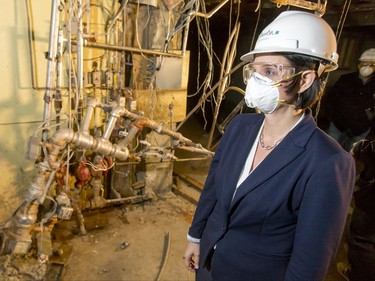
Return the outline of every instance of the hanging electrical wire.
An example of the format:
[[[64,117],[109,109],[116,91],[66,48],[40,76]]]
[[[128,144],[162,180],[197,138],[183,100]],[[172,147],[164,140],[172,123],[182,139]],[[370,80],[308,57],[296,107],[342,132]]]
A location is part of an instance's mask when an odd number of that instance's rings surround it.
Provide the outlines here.
[[[336,29],[336,34],[337,42],[341,41],[340,40],[342,31],[345,24],[347,15],[350,9],[351,4],[351,0],[345,0],[345,1],[341,15]]]

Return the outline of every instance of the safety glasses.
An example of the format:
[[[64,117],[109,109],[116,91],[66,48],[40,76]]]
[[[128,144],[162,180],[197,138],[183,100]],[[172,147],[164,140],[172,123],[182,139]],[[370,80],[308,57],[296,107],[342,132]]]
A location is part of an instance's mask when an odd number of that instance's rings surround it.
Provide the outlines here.
[[[247,84],[247,82],[252,76],[259,80],[259,75],[254,76],[254,73],[257,73],[266,78],[274,82],[271,84],[277,84],[283,80],[287,80],[303,72],[295,73],[295,67],[291,66],[286,66],[282,64],[271,63],[261,62],[254,62],[245,65],[243,69],[243,75],[244,83]],[[269,84],[269,82],[266,83]],[[258,81],[261,82],[263,81]]]
[[[375,64],[374,63],[364,62],[360,62],[360,65],[359,63],[360,67],[367,67],[365,66],[375,67]]]

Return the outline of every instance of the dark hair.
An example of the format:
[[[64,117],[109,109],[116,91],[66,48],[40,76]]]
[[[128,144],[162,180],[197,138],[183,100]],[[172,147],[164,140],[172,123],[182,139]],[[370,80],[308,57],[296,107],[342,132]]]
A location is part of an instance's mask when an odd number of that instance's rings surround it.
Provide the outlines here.
[[[311,86],[305,91],[299,94],[295,95],[294,100],[295,105],[296,109],[305,109],[312,106],[316,102],[319,100],[323,93],[324,85],[323,81],[325,81],[323,76],[319,78],[317,72],[320,63],[319,60],[303,55],[291,53],[292,54],[282,54],[289,62],[290,60],[291,65],[295,67],[295,72],[297,73],[304,70],[314,70],[316,73],[317,78],[316,78]],[[286,86],[286,92],[291,95],[297,88],[301,79],[301,75],[297,75],[291,79],[291,83]]]

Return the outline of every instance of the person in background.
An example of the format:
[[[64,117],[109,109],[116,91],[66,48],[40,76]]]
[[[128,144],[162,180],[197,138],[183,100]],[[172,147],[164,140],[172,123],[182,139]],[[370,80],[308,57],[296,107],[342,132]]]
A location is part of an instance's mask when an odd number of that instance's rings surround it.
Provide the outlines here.
[[[351,152],[357,161],[359,173],[356,182],[356,187],[353,196],[354,201],[352,214],[350,219],[347,233],[348,255],[348,265],[342,262],[337,264],[337,268],[339,272],[346,280],[355,281],[375,281],[375,191],[375,140],[363,139],[354,144]]]
[[[354,143],[367,137],[375,126],[375,60],[375,48],[371,48],[362,53],[359,59],[358,71],[342,75],[333,86],[324,96],[322,100],[322,109],[326,118],[330,121],[327,129],[327,133],[340,143],[345,150],[350,151]]]
[[[244,66],[245,100],[248,107],[257,108],[261,113],[238,114],[228,125],[216,151],[191,225],[187,235],[187,246],[183,257],[185,266],[189,270],[196,273],[196,280],[256,281],[263,280],[282,281],[323,280],[336,255],[344,227],[355,181],[355,166],[353,157],[316,125],[310,107],[319,100],[322,92],[322,81],[326,73],[337,68],[336,39],[332,30],[322,18],[311,13],[299,11],[287,11],[282,13],[261,32],[253,50],[240,58],[250,63]]]

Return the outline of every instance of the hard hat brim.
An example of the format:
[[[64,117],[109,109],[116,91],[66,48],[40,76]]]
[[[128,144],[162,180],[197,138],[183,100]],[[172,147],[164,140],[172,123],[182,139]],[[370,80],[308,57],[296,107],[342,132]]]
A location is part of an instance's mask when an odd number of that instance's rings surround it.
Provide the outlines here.
[[[241,56],[240,59],[245,62],[246,62],[254,60],[255,55],[258,54],[277,54],[282,55],[287,53],[292,54],[298,54],[307,56],[305,51],[303,50],[289,49],[283,49],[281,48],[277,50],[274,49],[270,50],[254,50]],[[313,56],[309,55],[309,57],[314,58],[318,60],[326,66],[325,68],[325,72],[328,72],[336,70],[338,68],[338,64],[332,61],[330,61],[326,59],[319,56]]]

